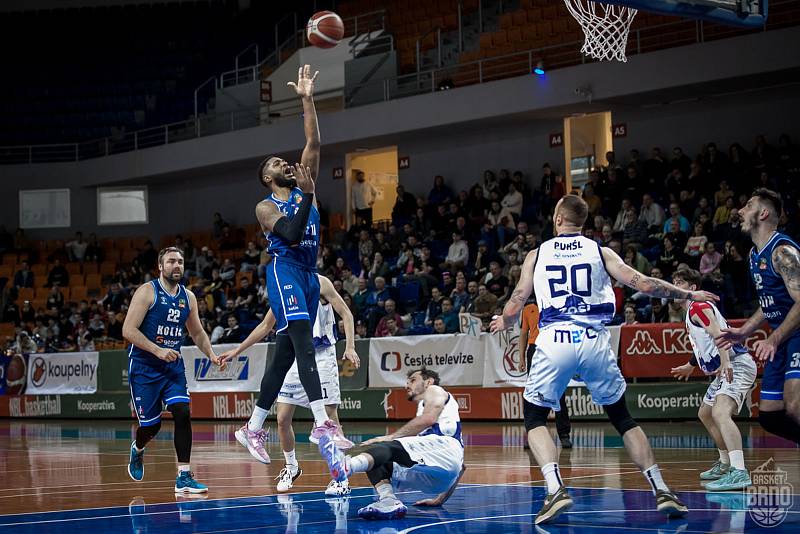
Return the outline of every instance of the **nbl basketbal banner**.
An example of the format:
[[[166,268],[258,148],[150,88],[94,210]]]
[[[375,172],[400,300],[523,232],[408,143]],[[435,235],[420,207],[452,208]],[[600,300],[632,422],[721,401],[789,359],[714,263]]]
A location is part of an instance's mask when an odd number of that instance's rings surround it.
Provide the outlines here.
[[[424,366],[439,373],[443,385],[479,385],[483,383],[484,360],[484,341],[478,337],[462,334],[436,335],[376,338],[370,340],[369,363],[369,387],[403,387],[406,383],[407,373],[413,369],[418,369]]]
[[[30,354],[28,360],[28,376],[26,393],[30,395],[45,394],[78,394],[95,393],[97,389],[97,374],[99,358],[98,352],[70,352],[68,353]]]
[[[190,392],[213,392],[258,391],[266,367],[268,347],[266,343],[260,343],[252,346],[239,356],[228,361],[224,369],[220,369],[195,346],[181,347],[181,355],[184,360],[188,388]],[[214,352],[219,355],[228,350],[235,349],[239,344],[214,345]]]
[[[625,377],[671,378],[670,369],[685,364],[694,355],[684,323],[655,323],[621,327],[619,350],[621,361],[621,371]],[[764,323],[745,343],[746,348],[753,354],[755,341],[766,339],[771,330]],[[745,321],[740,319],[728,321],[730,326],[741,326]],[[758,374],[761,375],[764,363],[757,360]],[[692,376],[704,376],[698,367]]]

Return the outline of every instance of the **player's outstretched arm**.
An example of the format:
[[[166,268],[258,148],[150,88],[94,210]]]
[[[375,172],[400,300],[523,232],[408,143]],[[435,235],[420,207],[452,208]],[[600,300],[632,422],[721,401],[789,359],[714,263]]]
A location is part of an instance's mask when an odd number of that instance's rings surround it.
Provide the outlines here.
[[[527,254],[523,264],[520,278],[512,294],[503,309],[502,315],[493,319],[490,325],[490,329],[492,333],[504,330],[510,327],[517,321],[518,317],[533,289],[533,285],[534,267],[539,249],[535,249]]]
[[[401,437],[416,436],[421,432],[435,424],[441,414],[448,399],[448,393],[441,386],[431,385],[426,391],[423,399],[425,407],[423,413],[415,417],[394,433],[385,436],[374,438],[362,443],[362,445],[368,445],[380,442],[391,441]]]
[[[153,302],[154,296],[154,290],[152,285],[148,283],[140,286],[135,292],[132,299],[123,324],[123,337],[130,343],[140,349],[150,353],[162,360],[169,362],[175,361],[181,354],[173,350],[160,347],[146,337],[139,329],[144,318]]]
[[[601,249],[607,272],[614,278],[629,287],[653,297],[680,299],[686,299],[698,302],[718,301],[719,297],[707,291],[690,291],[681,289],[666,281],[646,276],[629,266],[612,250],[608,248]]]
[[[234,349],[229,350],[220,355],[220,360],[223,365],[228,361],[238,356],[243,352],[255,344],[263,340],[275,326],[276,320],[270,308],[261,323],[251,332],[249,336]]]
[[[192,293],[187,291],[189,298],[190,311],[189,316],[186,322],[186,327],[189,334],[197,347],[215,364],[224,367],[225,363],[215,354],[208,336],[200,321],[196,296]]]
[[[299,68],[297,83],[288,82],[289,86],[293,87],[302,100],[304,128],[306,143],[300,160],[303,165],[310,168],[314,180],[318,176],[321,142],[317,116],[313,97],[315,80],[320,72],[316,71],[312,76],[310,65],[304,65]]]
[[[744,343],[750,335],[764,322],[765,317],[760,306],[749,319],[741,327],[730,327],[722,329],[720,335],[715,338],[716,345],[720,348],[730,349],[734,343]]]
[[[346,346],[342,357],[352,362],[356,369],[360,367],[360,360],[355,350],[355,345],[354,320],[351,312],[342,298],[336,291],[331,281],[326,276],[318,275],[320,282],[320,292],[321,296],[330,303],[335,311],[342,319],[344,323],[346,340]]]
[[[446,492],[439,494],[436,498],[420,500],[414,503],[414,506],[426,506],[431,507],[442,506],[449,498],[455,490],[459,482],[466,470],[466,466],[463,464],[461,470],[457,478]]]

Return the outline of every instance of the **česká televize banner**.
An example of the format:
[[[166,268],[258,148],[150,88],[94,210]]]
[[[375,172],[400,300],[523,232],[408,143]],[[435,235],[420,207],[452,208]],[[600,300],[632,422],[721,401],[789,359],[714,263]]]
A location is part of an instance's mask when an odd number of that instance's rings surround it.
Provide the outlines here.
[[[28,361],[28,376],[26,393],[31,395],[44,394],[78,394],[95,393],[97,389],[98,352],[66,352],[60,353],[30,354]]]
[[[258,391],[266,367],[267,357],[267,343],[260,343],[254,345],[238,357],[228,361],[227,366],[222,370],[211,362],[196,346],[182,347],[181,354],[184,361],[188,387],[190,392],[226,392],[243,391],[247,392]],[[214,345],[215,352],[219,355],[228,350],[236,348],[237,344]]]
[[[686,363],[692,357],[692,349],[684,323],[655,323],[621,327],[619,353],[621,360],[621,369],[624,376],[628,378],[638,377],[671,378],[670,369]],[[771,329],[764,323],[747,341],[745,345],[752,355],[754,351],[753,346],[756,341],[766,339]],[[740,326],[745,320],[735,320],[728,322],[732,326]],[[757,361],[759,376],[763,370],[763,362]],[[693,376],[700,376],[704,374],[697,368]]]
[[[418,369],[424,366],[439,373],[443,384],[454,385],[479,385],[483,383],[484,361],[484,342],[480,337],[464,334],[376,338],[370,339],[369,360],[369,387],[403,387],[406,383],[407,373],[413,369]]]

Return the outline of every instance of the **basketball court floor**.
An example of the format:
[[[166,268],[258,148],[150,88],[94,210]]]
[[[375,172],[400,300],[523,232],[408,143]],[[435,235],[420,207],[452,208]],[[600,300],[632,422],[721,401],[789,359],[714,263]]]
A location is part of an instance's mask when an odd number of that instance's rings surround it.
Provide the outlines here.
[[[199,480],[211,487],[207,498],[176,497],[173,492],[176,465],[172,445],[172,427],[168,422],[146,452],[144,482],[130,481],[125,468],[135,425],[123,422],[91,421],[0,420],[0,533],[64,533],[295,532],[304,533],[497,532],[512,533],[543,532],[643,532],[656,533],[743,532],[800,533],[800,453],[793,444],[767,435],[755,424],[743,424],[745,459],[751,472],[761,466],[782,480],[780,508],[752,507],[743,492],[706,493],[697,476],[716,459],[716,448],[698,423],[643,423],[667,482],[691,508],[689,517],[671,521],[654,511],[654,500],[639,470],[628,460],[618,435],[610,425],[595,423],[573,424],[574,449],[561,451],[562,474],[577,505],[555,523],[539,529],[532,524],[543,498],[542,475],[523,445],[524,433],[520,424],[465,423],[467,471],[460,486],[443,508],[433,509],[410,507],[405,520],[369,522],[357,518],[357,510],[375,498],[364,474],[351,480],[354,490],[348,498],[326,498],[323,491],[330,478],[314,446],[306,442],[309,422],[298,423],[298,455],[303,473],[290,494],[278,495],[274,488],[283,460],[274,430],[268,450],[276,461],[267,467],[254,461],[232,436],[239,424],[194,422],[193,468]],[[345,423],[346,434],[357,443],[396,427],[377,423]],[[398,495],[408,505],[424,496],[420,492]]]

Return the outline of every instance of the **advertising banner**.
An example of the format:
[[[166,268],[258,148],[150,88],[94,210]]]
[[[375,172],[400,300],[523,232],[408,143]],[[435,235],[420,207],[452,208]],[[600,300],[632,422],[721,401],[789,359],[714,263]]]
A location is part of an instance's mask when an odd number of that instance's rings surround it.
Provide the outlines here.
[[[0,354],[0,394],[15,395],[19,395],[25,392],[27,380],[27,366],[28,356],[21,354]]]
[[[125,393],[129,392],[128,375],[128,352],[124,350],[112,350],[108,351],[99,351],[99,357],[98,380],[98,391],[103,392],[116,392]]]
[[[93,393],[97,391],[97,373],[99,357],[97,352],[71,352],[69,353],[33,354],[29,356],[28,367],[27,394],[80,394]]]
[[[181,347],[181,355],[184,360],[188,387],[190,392],[258,391],[267,364],[267,343],[260,343],[254,345],[238,357],[228,361],[227,366],[222,370],[211,362],[196,346]],[[214,350],[218,355],[228,350],[236,348],[237,344],[214,345]]]
[[[0,396],[0,417],[44,417],[67,418],[133,418],[130,403],[130,396],[125,394],[95,394],[91,395],[44,395]]]
[[[464,334],[436,335],[376,338],[370,339],[369,358],[369,387],[401,387],[405,385],[408,371],[424,366],[438,372],[443,384],[460,385],[479,385],[483,383],[484,361],[484,342],[481,338]]]
[[[360,367],[356,369],[350,361],[341,359],[345,346],[345,340],[340,340],[336,346],[337,360],[339,371],[340,391],[350,391],[366,389],[368,384],[369,354],[369,339],[355,340],[355,348],[360,360]]]
[[[519,326],[493,334],[485,333],[480,337],[484,344],[485,364],[483,383],[483,387],[524,387],[527,377],[526,371],[522,366],[525,361],[525,354],[519,354]]]
[[[483,330],[482,320],[479,318],[469,313],[459,313],[459,331],[463,334],[467,334],[475,336],[479,336]]]
[[[708,386],[706,382],[628,385],[626,396],[627,404],[632,417],[640,419],[695,419]],[[473,388],[455,387],[446,389],[458,402],[461,419],[500,420],[521,420],[523,416],[523,391],[519,388]],[[566,402],[570,417],[579,420],[607,420],[603,408],[593,402],[591,395],[585,387],[569,387],[566,391]],[[405,390],[393,389],[387,399],[387,418],[392,419],[412,419],[416,413],[416,404],[408,400]],[[748,396],[739,415],[745,418],[757,417],[758,386]]]
[[[692,357],[692,349],[684,323],[655,323],[621,327],[619,351],[622,372],[625,377],[671,378],[670,369],[686,363]],[[766,325],[762,325],[746,342],[746,346],[753,354],[753,346],[756,341],[766,339],[770,331]],[[740,326],[745,320],[735,320],[728,322],[732,326]],[[759,376],[763,370],[763,362],[757,361]],[[694,376],[704,376],[700,370],[696,369]]]

